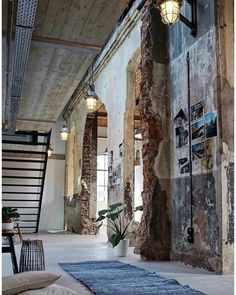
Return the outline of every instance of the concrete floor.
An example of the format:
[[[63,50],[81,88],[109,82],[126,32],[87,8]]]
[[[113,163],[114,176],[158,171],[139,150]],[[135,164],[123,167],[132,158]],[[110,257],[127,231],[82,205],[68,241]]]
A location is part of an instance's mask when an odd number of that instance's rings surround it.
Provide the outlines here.
[[[104,235],[96,236],[83,236],[67,233],[56,233],[52,234],[46,233],[42,233],[38,234],[24,235],[24,239],[39,239],[43,240],[45,254],[46,270],[55,272],[60,274],[63,276],[57,281],[62,285],[67,286],[83,295],[93,294],[88,289],[58,267],[58,262],[70,262],[92,260],[109,260],[116,259],[113,254],[113,250],[110,245],[106,242],[106,238]],[[228,275],[222,276],[200,269],[195,268],[174,262],[146,262],[140,261],[140,256],[133,254],[133,248],[129,248],[129,253],[128,257],[118,259],[121,261],[132,264],[150,271],[155,272],[163,277],[176,279],[178,281],[182,284],[186,284],[209,295],[230,295],[234,294],[233,289],[233,275]],[[3,276],[11,275],[12,273],[11,262],[9,254],[2,254],[2,272]],[[17,240],[17,236],[15,244],[18,260],[20,256],[20,244]]]

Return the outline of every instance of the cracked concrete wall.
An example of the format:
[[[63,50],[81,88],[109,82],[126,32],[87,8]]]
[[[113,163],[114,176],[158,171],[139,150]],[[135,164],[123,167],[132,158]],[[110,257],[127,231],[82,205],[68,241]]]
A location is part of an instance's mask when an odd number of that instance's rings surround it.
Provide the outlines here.
[[[219,81],[222,77],[219,73],[222,69],[219,59],[219,48],[218,36],[222,26],[217,20],[217,6],[215,2],[208,0],[204,3],[199,2],[197,7],[198,19],[198,34],[196,38],[192,37],[187,27],[180,23],[170,29],[169,42],[169,50],[170,64],[169,68],[170,84],[171,106],[171,141],[172,203],[172,227],[172,259],[183,261],[189,264],[206,268],[221,273],[227,273],[233,271],[232,248],[233,241],[229,242],[227,235],[232,229],[232,216],[233,212],[232,195],[232,185],[233,161],[232,156],[233,148],[232,134],[233,128],[231,123],[233,119],[233,90],[225,82],[223,89]],[[187,229],[190,225],[190,207],[189,174],[179,174],[178,167],[178,159],[188,156],[188,146],[176,150],[174,118],[181,108],[188,115],[187,98],[187,70],[186,57],[188,51],[190,55],[190,79],[191,105],[203,99],[205,100],[205,112],[217,112],[217,124],[218,136],[205,141],[206,147],[206,157],[202,160],[193,161],[193,222],[195,242],[191,245],[187,241]],[[183,12],[188,15],[189,8],[186,2]],[[220,50],[223,55],[229,56],[230,52]],[[233,23],[231,18],[226,20],[229,25]]]

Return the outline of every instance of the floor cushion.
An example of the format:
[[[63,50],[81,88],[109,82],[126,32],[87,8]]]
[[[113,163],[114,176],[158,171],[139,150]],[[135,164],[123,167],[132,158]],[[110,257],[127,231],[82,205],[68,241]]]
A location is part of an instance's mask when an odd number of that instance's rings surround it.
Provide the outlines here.
[[[60,278],[60,275],[51,272],[43,271],[28,271],[30,272],[26,272],[20,273],[6,277],[2,277],[2,295],[12,295],[17,294],[24,291],[42,288],[46,287],[52,284],[59,278]]]

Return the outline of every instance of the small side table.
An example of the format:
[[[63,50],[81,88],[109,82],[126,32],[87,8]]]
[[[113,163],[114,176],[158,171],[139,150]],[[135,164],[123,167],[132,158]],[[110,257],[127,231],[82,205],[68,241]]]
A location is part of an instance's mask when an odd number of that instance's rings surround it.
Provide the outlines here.
[[[9,244],[9,246],[2,246],[2,253],[11,253],[11,255],[13,271],[14,274],[18,273],[18,268],[16,256],[15,251],[13,239],[14,233],[14,231],[2,231],[2,237],[7,237]]]

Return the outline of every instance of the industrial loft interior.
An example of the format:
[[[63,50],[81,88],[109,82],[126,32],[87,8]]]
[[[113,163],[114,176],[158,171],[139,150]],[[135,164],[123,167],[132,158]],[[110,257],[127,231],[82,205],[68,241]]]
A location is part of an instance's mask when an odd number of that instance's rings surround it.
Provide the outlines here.
[[[2,294],[107,295],[234,295],[234,98],[234,0],[2,0]]]

